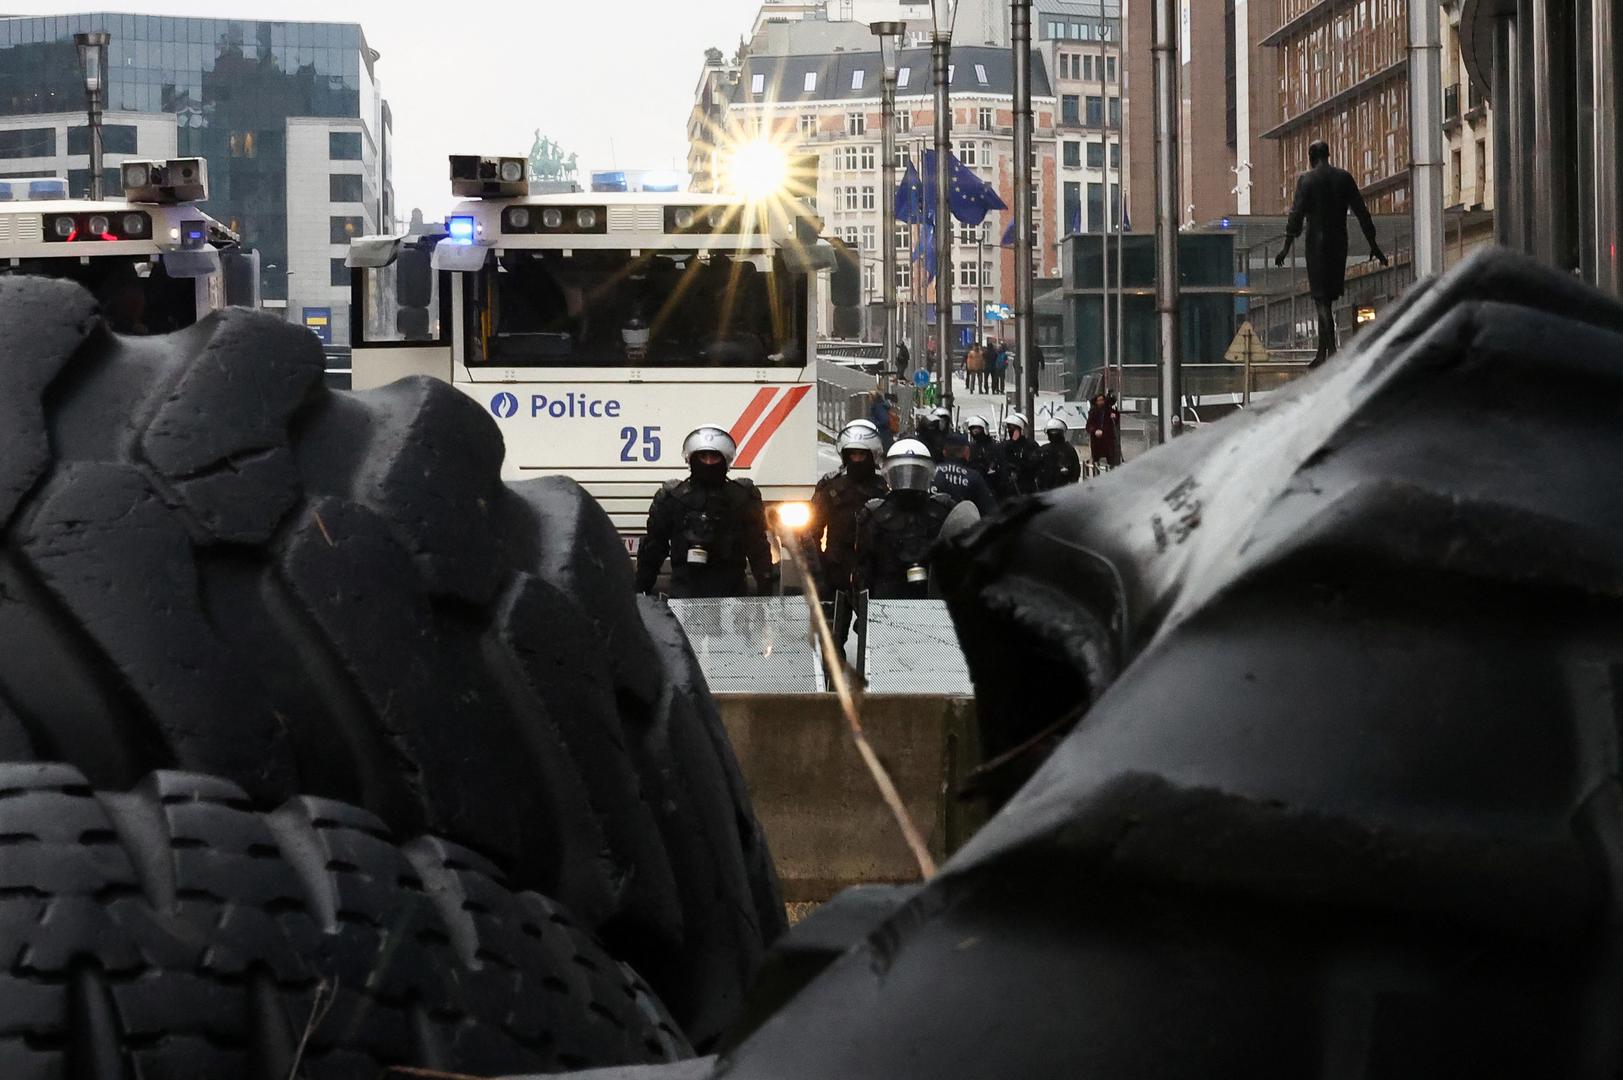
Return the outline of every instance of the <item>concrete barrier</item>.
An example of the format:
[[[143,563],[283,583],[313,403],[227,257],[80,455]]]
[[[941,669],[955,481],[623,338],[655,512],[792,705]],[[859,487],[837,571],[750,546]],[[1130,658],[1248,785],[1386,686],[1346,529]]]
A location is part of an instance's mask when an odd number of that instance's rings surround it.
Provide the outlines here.
[[[919,877],[915,862],[860,758],[833,695],[720,694],[716,700],[774,855],[787,901],[821,901],[851,884],[911,882]],[[938,861],[960,847],[981,821],[978,807],[952,798],[962,778],[980,761],[972,698],[918,695],[870,695],[863,701],[863,728]]]

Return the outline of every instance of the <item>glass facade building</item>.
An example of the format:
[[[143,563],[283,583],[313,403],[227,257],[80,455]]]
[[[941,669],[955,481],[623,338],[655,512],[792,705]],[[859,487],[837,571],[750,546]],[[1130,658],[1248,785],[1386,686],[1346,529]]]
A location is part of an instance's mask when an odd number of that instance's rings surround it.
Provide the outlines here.
[[[288,270],[300,262],[294,249],[311,234],[324,268],[328,265],[328,217],[363,218],[369,231],[386,229],[394,214],[389,186],[388,113],[377,88],[373,54],[359,25],[171,17],[91,12],[64,16],[0,18],[0,173],[38,173],[45,158],[83,194],[87,187],[84,89],[73,34],[102,30],[110,35],[106,141],[111,192],[118,192],[116,156],[201,156],[209,162],[209,213],[240,231],[247,245],[260,251],[265,299],[288,299]],[[290,170],[317,170],[320,194],[344,197],[330,207],[313,207],[319,221],[298,222],[312,207],[289,207]],[[310,141],[319,154],[288,145],[311,119],[328,121],[334,137]],[[66,138],[58,138],[58,124],[66,120]],[[172,143],[160,125],[173,124]]]

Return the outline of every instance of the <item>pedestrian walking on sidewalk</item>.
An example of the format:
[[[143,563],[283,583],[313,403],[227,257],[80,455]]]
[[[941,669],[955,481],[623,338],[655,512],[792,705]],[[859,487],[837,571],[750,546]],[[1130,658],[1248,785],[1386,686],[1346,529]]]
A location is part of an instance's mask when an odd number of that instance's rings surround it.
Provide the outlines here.
[[[982,385],[985,374],[985,355],[981,346],[977,343],[971,345],[966,355],[966,385],[969,393],[977,393],[984,392]]]

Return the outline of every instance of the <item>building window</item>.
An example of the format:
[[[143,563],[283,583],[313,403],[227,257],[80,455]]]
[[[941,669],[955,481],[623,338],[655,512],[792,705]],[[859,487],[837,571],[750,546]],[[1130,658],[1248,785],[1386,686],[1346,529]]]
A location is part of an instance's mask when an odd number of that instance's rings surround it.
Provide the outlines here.
[[[905,223],[898,223],[894,235],[894,246],[899,249],[909,249],[911,245],[910,227]]]
[[[852,71],[851,86],[852,91],[859,91],[863,89],[864,85],[865,74],[864,70],[860,68]]]
[[[0,132],[0,159],[14,159],[56,156],[58,144],[56,129],[52,127],[15,129]]]
[[[993,130],[993,124],[994,116],[993,109],[988,107],[981,107],[978,111],[978,129],[982,131],[989,131]]]
[[[363,202],[362,185],[362,177],[358,174],[332,174],[329,178],[329,196],[331,202]]]
[[[1109,126],[1112,130],[1121,128],[1122,118],[1121,99],[1118,97],[1113,97],[1109,99]]]
[[[876,209],[876,187],[869,185],[861,188],[861,209],[870,211]]]
[[[864,263],[862,267],[862,278],[864,294],[871,298],[875,292],[875,266],[871,263]]]
[[[910,67],[903,67],[899,69],[897,76],[897,89],[904,89],[908,87],[910,79]]]
[[[847,113],[846,119],[847,135],[860,136],[866,134],[866,114],[859,112]]]
[[[1074,234],[1082,231],[1081,212],[1081,184],[1077,182],[1065,182],[1063,192],[1063,213],[1064,229],[1066,234]]]
[[[858,167],[858,152],[856,147],[852,146],[841,147],[837,159],[840,170],[849,172],[856,171]]]
[[[754,95],[762,95],[764,92],[764,73],[754,73],[751,78],[751,93]]]
[[[896,267],[896,286],[899,291],[909,290],[911,286],[911,264],[906,261],[899,261]]]
[[[1117,79],[1117,58],[1113,56],[1106,57],[1106,80],[1114,83]]]
[[[1080,124],[1079,106],[1080,98],[1076,95],[1061,95],[1061,121],[1063,125],[1076,126]]]
[[[359,216],[331,216],[330,221],[330,242],[334,244],[346,244],[353,238],[364,234],[364,219]]]
[[[876,227],[872,225],[863,225],[861,228],[861,249],[864,251],[873,251],[876,247]]]
[[[856,225],[844,226],[842,238],[847,245],[852,248],[856,248],[858,244],[858,229]]]
[[[967,166],[975,166],[978,161],[978,148],[975,142],[962,142],[957,145],[957,155],[960,162]]]
[[[1091,54],[1087,54],[1082,57],[1083,71],[1082,78],[1089,81],[1094,80],[1094,63],[1095,57]]]
[[[344,258],[330,258],[330,286],[337,288],[348,288],[350,284],[350,272]]]
[[[137,154],[137,128],[133,125],[107,124],[102,126],[103,152],[109,154]],[[85,126],[67,128],[67,154],[72,155],[89,154],[89,128]]]
[[[912,119],[912,112],[903,110],[896,112],[895,117],[896,129],[898,133],[905,133],[911,131]]]
[[[1477,139],[1476,144],[1475,160],[1476,170],[1474,189],[1474,204],[1481,205],[1486,204],[1487,172],[1488,174],[1486,143],[1484,139]]]
[[[1089,141],[1087,145],[1087,167],[1096,169],[1104,167],[1104,143],[1097,141]]]
[[[1086,230],[1092,232],[1104,231],[1104,184],[1091,182],[1087,186],[1087,223]]]
[[[898,145],[895,150],[893,163],[898,170],[905,170],[909,162],[909,158],[907,152],[902,146]]]
[[[990,262],[983,262],[981,265],[981,279],[988,287],[992,287],[996,284],[995,280],[994,265]]]
[[[1063,166],[1067,168],[1081,168],[1081,143],[1072,140],[1062,142]]]
[[[876,166],[876,147],[872,145],[866,145],[860,148],[860,165],[861,169],[869,171],[873,170]]]
[[[962,226],[957,230],[959,243],[965,245],[974,245],[985,241],[984,226]]]
[[[1462,173],[1462,152],[1459,148],[1451,151],[1451,183],[1453,194],[1452,203],[1462,203],[1464,199],[1464,179]]]
[[[859,189],[854,186],[844,189],[845,201],[844,209],[850,211],[856,211],[859,207]]]
[[[334,131],[329,133],[329,159],[334,160],[362,160],[362,138],[360,132],[348,132]]]
[[[818,117],[814,114],[802,114],[799,118],[799,132],[802,138],[810,138],[816,136],[818,125]]]
[[[988,76],[986,68],[983,64],[975,63],[974,68],[978,84],[985,86],[989,84]]]
[[[1110,144],[1110,155],[1111,169],[1120,171],[1121,167],[1121,144],[1119,142]]]
[[[973,262],[953,266],[953,277],[956,285],[973,287],[979,285],[978,264]]]
[[[1103,123],[1103,99],[1097,96],[1087,96],[1086,101],[1086,126],[1091,127],[1100,127]]]
[[[805,73],[803,81],[803,93],[812,93],[816,92],[818,75],[815,71]]]

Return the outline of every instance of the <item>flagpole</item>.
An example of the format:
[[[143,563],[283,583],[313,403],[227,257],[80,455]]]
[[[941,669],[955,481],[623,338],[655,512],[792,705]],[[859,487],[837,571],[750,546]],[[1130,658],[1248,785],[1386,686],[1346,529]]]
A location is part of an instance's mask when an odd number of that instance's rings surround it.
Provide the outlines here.
[[[1124,298],[1123,251],[1125,243],[1127,205],[1129,185],[1126,171],[1130,166],[1127,114],[1129,104],[1126,88],[1127,51],[1124,39],[1126,19],[1124,14],[1119,21],[1117,31],[1117,49],[1118,65],[1117,80],[1118,98],[1121,102],[1122,121],[1118,136],[1120,151],[1119,163],[1116,170],[1118,191],[1117,208],[1116,284],[1115,309],[1117,385],[1118,403],[1125,393],[1124,376]],[[1120,451],[1119,431],[1116,450]]]
[[[935,87],[935,122],[934,127],[936,188],[934,234],[936,246],[936,323],[941,404],[951,411],[953,402],[951,346],[952,316],[952,242],[951,217],[948,199],[951,116],[950,107],[950,27],[944,30],[938,24],[932,36],[932,56]]]
[[[896,22],[874,22],[869,29],[880,38],[882,70],[882,191],[884,195],[882,210],[882,255],[884,327],[883,334],[884,365],[893,371],[896,353],[897,327],[897,306],[895,232],[896,171],[895,110],[897,54],[904,25]]]
[[[1102,186],[1100,231],[1101,241],[1101,379],[1108,374],[1110,358],[1111,327],[1109,290],[1110,282],[1109,224],[1111,217],[1110,211],[1109,156],[1108,88],[1106,80],[1106,48],[1101,40],[1098,77],[1101,92]]]

